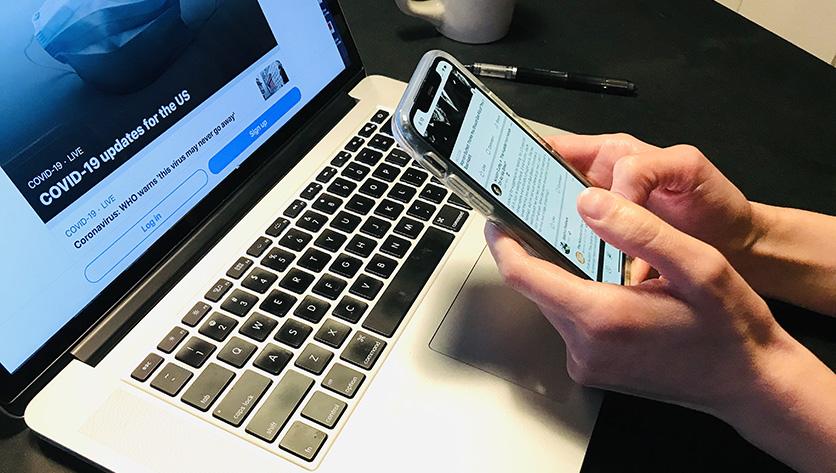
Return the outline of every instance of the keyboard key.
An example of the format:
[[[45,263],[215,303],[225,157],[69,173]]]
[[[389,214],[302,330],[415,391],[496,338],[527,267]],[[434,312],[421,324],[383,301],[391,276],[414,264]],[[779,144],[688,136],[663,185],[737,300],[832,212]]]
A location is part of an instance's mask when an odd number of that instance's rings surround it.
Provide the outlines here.
[[[375,201],[365,196],[357,194],[353,196],[348,202],[345,207],[346,209],[359,214],[364,215],[368,214],[373,208],[375,204]]]
[[[371,215],[365,222],[360,229],[361,232],[376,238],[383,238],[391,226],[391,223]]]
[[[314,182],[308,185],[302,192],[300,195],[301,198],[309,201],[313,199],[323,188],[321,184]]]
[[[384,284],[380,281],[364,274],[361,274],[350,288],[349,292],[369,300],[372,300],[380,290],[383,285]]]
[[[212,302],[217,302],[225,295],[228,290],[232,287],[233,283],[225,279],[219,279],[215,284],[204,296],[204,298]]]
[[[341,151],[331,160],[330,164],[337,167],[341,167],[350,160],[351,154],[345,151]]]
[[[258,303],[258,298],[255,296],[239,289],[235,289],[222,304],[220,308],[238,316],[244,316]]]
[[[258,308],[278,317],[284,317],[288,312],[297,299],[293,296],[284,292],[277,290],[273,290],[264,300]]]
[[[348,296],[344,296],[341,300],[335,307],[332,314],[351,323],[356,323],[362,316],[368,308],[368,304]]]
[[[373,177],[389,182],[393,182],[397,177],[400,173],[400,170],[396,167],[386,163],[382,163],[373,173]]]
[[[394,220],[398,218],[404,209],[403,205],[388,199],[383,199],[380,203],[375,210],[375,214],[390,220]]]
[[[374,198],[378,198],[382,196],[388,188],[387,184],[383,182],[373,178],[368,178],[359,189],[359,192]]]
[[[396,148],[391,150],[385,159],[385,161],[395,164],[399,166],[405,166],[409,163],[411,159],[409,155],[404,151],[400,149]]]
[[[328,217],[317,212],[309,210],[302,215],[302,217],[297,220],[297,224],[299,227],[314,233],[320,230],[328,221]]]
[[[268,442],[273,442],[292,415],[296,410],[314,383],[313,379],[293,371],[288,371],[282,378],[246,427],[246,432]]]
[[[260,237],[247,249],[246,253],[251,256],[256,257],[260,257],[272,244],[272,240],[268,238],[264,237]]]
[[[351,331],[350,327],[335,320],[328,318],[315,335],[314,339],[324,344],[335,348],[339,348],[348,336]]]
[[[278,325],[278,321],[265,315],[255,312],[244,322],[239,330],[240,333],[250,338],[260,342],[266,340],[272,331]]]
[[[355,160],[366,165],[370,166],[374,166],[383,158],[383,154],[379,151],[369,148],[364,148],[356,155]]]
[[[347,252],[363,257],[368,257],[377,245],[377,241],[362,235],[355,235],[351,240],[346,247]]]
[[[217,358],[237,368],[243,367],[256,350],[256,346],[237,337],[233,336],[219,353]]]
[[[362,137],[355,136],[345,145],[345,149],[351,152],[355,152],[359,150],[363,145],[365,141]]]
[[[165,353],[171,353],[180,343],[188,333],[188,331],[179,327],[175,327],[169,332],[157,346],[157,349]]]
[[[315,180],[322,183],[328,183],[337,173],[337,169],[333,167],[327,166],[318,174]]]
[[[411,245],[409,241],[394,235],[390,235],[382,244],[380,250],[383,253],[399,258],[405,256]]]
[[[200,328],[199,333],[212,339],[218,341],[223,341],[234,328],[238,322],[234,319],[215,311]]]
[[[327,365],[333,357],[333,353],[325,349],[313,344],[308,344],[306,347],[296,360],[295,365],[296,366],[317,375],[322,373]]]
[[[397,266],[397,261],[382,255],[376,254],[368,263],[365,269],[369,273],[385,279],[391,276]]]
[[[424,183],[428,177],[428,173],[422,170],[418,169],[414,167],[409,167],[404,173],[401,179],[402,181],[420,188]]]
[[[195,368],[200,368],[216,349],[215,345],[196,337],[191,337],[186,343],[178,352],[175,357],[177,360]]]
[[[399,271],[364,321],[362,327],[387,337],[391,337],[395,332],[419,294],[452,243],[454,239],[453,234],[431,227],[427,231],[407,258]]]
[[[202,411],[207,411],[215,401],[219,395],[229,384],[235,376],[233,372],[214,363],[210,363],[197,378],[195,381],[184,394],[181,399],[185,403]]]
[[[462,228],[469,215],[467,211],[445,204],[433,220],[433,223],[443,228],[456,232]]]
[[[287,248],[298,252],[302,250],[311,240],[313,238],[311,234],[305,232],[295,228],[292,228],[280,239],[279,244]]]
[[[368,138],[372,136],[375,132],[377,130],[377,126],[373,123],[369,122],[370,123],[366,123],[363,127],[358,133],[361,137]]]
[[[299,421],[294,421],[287,433],[279,443],[280,448],[293,454],[307,461],[312,461],[319,451],[327,438],[327,434],[324,433]]]
[[[291,222],[287,219],[282,217],[278,217],[265,232],[268,235],[272,237],[278,237]]]
[[[452,193],[448,199],[448,203],[454,204],[460,207],[464,208],[468,210],[472,210],[472,207],[468,204],[460,197],[456,194]]]
[[[436,185],[428,184],[423,190],[420,195],[420,197],[429,201],[437,204],[441,203],[448,192],[445,188]]]
[[[386,342],[359,330],[352,338],[342,353],[340,357],[343,360],[365,369],[371,369],[385,348]]]
[[[398,234],[406,237],[411,239],[415,239],[420,233],[424,227],[423,224],[407,217],[403,217],[398,223],[395,227],[393,231]]]
[[[323,193],[316,199],[312,205],[314,209],[324,212],[330,215],[337,211],[342,204],[343,200],[339,198],[326,193]]]
[[[173,363],[167,363],[151,383],[152,387],[170,396],[175,396],[189,380],[193,375],[191,372]]]
[[[386,134],[390,136],[393,136],[392,127],[392,121],[391,119],[389,120],[385,120],[380,129],[381,132]]]
[[[429,203],[425,202],[421,200],[415,200],[407,212],[407,214],[413,217],[418,218],[422,220],[429,220],[435,212],[436,208],[435,206]]]
[[[141,382],[146,381],[156,370],[164,359],[156,353],[151,353],[131,372],[131,377]]]
[[[314,243],[314,245],[327,251],[335,253],[339,250],[347,238],[344,234],[327,229],[326,228]]]
[[[350,179],[357,181],[361,181],[370,172],[370,168],[364,165],[360,164],[356,162],[350,162],[344,169],[341,174],[346,177]]]
[[[375,114],[371,119],[374,123],[381,124],[385,122],[389,116],[388,112],[384,110],[378,110]]]
[[[279,272],[284,272],[295,258],[295,255],[289,252],[279,248],[272,248],[268,254],[261,260],[261,264],[269,268]]]
[[[400,183],[396,183],[392,188],[392,190],[388,193],[387,197],[404,203],[408,203],[414,197],[417,192],[416,188]]]
[[[304,201],[299,199],[295,199],[290,205],[282,214],[287,217],[294,218],[298,216],[306,206],[308,204]]]
[[[391,137],[381,134],[377,134],[368,142],[368,146],[382,151],[386,151],[390,148],[395,144],[395,140]]]
[[[264,394],[272,382],[270,379],[251,370],[247,370],[233,386],[213,412],[213,416],[236,427],[240,426],[253,408]]]
[[[331,227],[344,232],[349,233],[353,232],[361,222],[361,218],[353,214],[341,210],[334,218],[331,223]]]
[[[339,177],[326,189],[331,193],[337,195],[341,197],[349,197],[354,190],[357,186],[357,184],[351,181]]]
[[[282,287],[298,294],[302,294],[310,285],[314,281],[315,277],[311,274],[293,267],[287,274],[278,284]]]
[[[320,391],[318,391],[313,394],[301,413],[302,417],[315,422],[327,428],[333,428],[337,423],[348,405],[344,402],[339,400]]]
[[[274,338],[276,340],[292,347],[297,348],[301,346],[312,331],[312,328],[308,325],[294,319],[288,319],[279,330]]]
[[[315,294],[325,297],[331,300],[335,300],[347,285],[346,281],[326,273],[320,279],[314,286],[312,290]]]
[[[321,272],[331,259],[332,257],[326,253],[314,248],[309,248],[301,258],[298,263],[300,267],[316,272]]]
[[[255,366],[273,375],[278,375],[285,367],[293,357],[293,353],[290,351],[273,344],[269,343],[259,354],[254,361],[254,366]]]
[[[252,266],[253,262],[251,259],[244,257],[240,257],[229,269],[226,273],[227,276],[234,279],[238,279]]]
[[[186,325],[192,327],[196,326],[211,309],[210,305],[203,302],[197,302],[183,318],[181,322]]]
[[[313,323],[318,323],[330,308],[330,304],[313,296],[306,296],[295,310],[294,315]]]
[[[329,268],[330,271],[347,278],[351,278],[359,271],[362,266],[362,261],[359,259],[343,253],[338,256]]]
[[[339,363],[335,363],[324,377],[322,382],[322,386],[348,398],[353,398],[365,379],[364,374]]]
[[[241,283],[243,287],[250,289],[258,293],[262,294],[266,292],[278,278],[276,274],[257,267],[253,269]]]

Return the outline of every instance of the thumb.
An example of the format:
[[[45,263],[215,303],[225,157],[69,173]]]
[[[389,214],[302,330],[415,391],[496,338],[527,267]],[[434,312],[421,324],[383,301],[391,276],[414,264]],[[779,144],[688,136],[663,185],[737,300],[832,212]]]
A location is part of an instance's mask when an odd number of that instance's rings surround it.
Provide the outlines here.
[[[685,292],[700,286],[705,277],[701,272],[701,263],[715,254],[721,257],[718,252],[706,244],[674,228],[644,208],[615,193],[598,188],[588,188],[581,193],[578,199],[578,211],[591,229],[605,241],[632,256],[641,258],[655,268],[679,290]]]

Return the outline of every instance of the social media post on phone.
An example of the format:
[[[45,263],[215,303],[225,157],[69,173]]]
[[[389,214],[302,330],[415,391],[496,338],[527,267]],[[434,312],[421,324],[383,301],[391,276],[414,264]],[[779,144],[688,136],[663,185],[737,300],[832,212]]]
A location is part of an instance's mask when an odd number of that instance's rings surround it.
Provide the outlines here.
[[[415,123],[421,133],[442,152],[447,153],[458,166],[512,212],[591,278],[614,283],[621,283],[621,253],[607,244],[601,252],[601,240],[583,221],[576,209],[577,197],[586,187],[533,138],[478,89],[472,86],[466,77],[445,61],[436,64],[435,71],[442,77],[439,91],[427,113],[416,112]]]
[[[69,0],[26,0],[0,5],[0,22],[12,40],[0,45],[8,64],[0,72],[0,108],[7,110],[5,126],[0,129],[0,197],[4,204],[0,213],[7,224],[2,236],[4,271],[11,271],[6,280],[56,278],[56,298],[38,298],[44,286],[0,289],[0,296],[37,317],[60,316],[65,320],[88,303],[95,292],[113,280],[167,230],[346,67],[323,6],[315,2],[296,3],[252,0],[220,1],[213,0],[134,2],[118,2],[100,9]],[[0,317],[0,333],[21,333],[12,326],[17,307],[7,307],[8,318]],[[321,52],[316,62],[300,52],[313,48]],[[14,365],[2,357],[4,343],[0,336],[0,363]],[[55,323],[44,323],[45,335]]]

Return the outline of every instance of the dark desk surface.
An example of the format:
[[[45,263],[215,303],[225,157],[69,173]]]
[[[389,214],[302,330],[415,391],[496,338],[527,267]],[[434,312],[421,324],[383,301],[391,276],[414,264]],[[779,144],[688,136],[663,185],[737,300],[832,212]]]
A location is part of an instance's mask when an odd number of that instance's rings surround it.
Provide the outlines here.
[[[519,0],[510,36],[494,44],[481,46],[462,45],[441,37],[426,23],[401,15],[391,0],[344,0],[348,20],[369,73],[407,80],[420,55],[428,49],[443,48],[464,60],[538,66],[629,78],[640,86],[639,97],[625,98],[496,81],[487,84],[521,115],[575,132],[592,133],[624,131],[659,145],[687,143],[696,145],[753,200],[836,214],[836,70],[808,54],[710,0],[597,0],[569,1]],[[744,471],[776,472],[789,470],[749,445],[730,428],[712,418],[685,409],[621,395],[608,395],[595,429],[583,472]],[[39,442],[18,423],[0,419],[0,471],[88,471],[85,464]],[[836,321],[779,303],[771,306],[783,324],[832,368],[836,366]]]

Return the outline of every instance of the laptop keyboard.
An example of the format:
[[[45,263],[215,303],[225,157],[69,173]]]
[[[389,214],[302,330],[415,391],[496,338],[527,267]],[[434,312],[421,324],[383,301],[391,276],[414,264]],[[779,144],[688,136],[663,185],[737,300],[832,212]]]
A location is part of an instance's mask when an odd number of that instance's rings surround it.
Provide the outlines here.
[[[378,110],[332,159],[264,231],[205,293],[130,375],[136,382],[145,383],[184,406],[225,422],[253,441],[279,445],[279,449],[311,463],[351,411],[357,392],[377,369],[378,360],[393,342],[392,338],[468,217],[470,208],[433,178],[394,144],[387,110]]]

